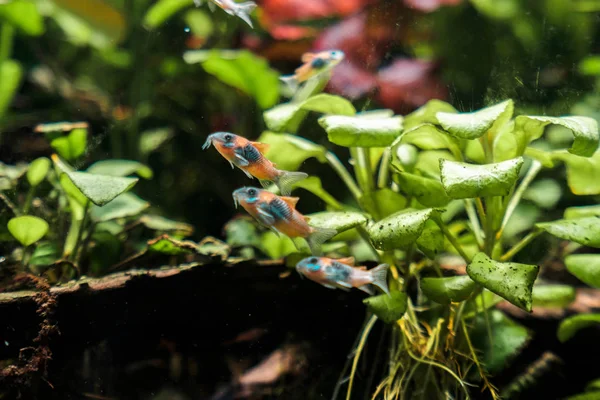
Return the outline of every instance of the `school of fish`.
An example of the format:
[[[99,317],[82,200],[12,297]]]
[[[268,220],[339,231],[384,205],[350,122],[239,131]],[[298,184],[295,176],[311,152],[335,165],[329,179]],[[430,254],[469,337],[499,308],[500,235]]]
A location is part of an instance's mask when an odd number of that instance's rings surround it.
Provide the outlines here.
[[[322,257],[322,244],[339,233],[335,229],[312,226],[309,218],[301,214],[296,208],[299,197],[290,197],[294,184],[308,177],[304,172],[279,170],[265,155],[269,148],[268,144],[252,141],[230,132],[215,132],[208,136],[203,146],[204,151],[212,146],[233,166],[240,169],[251,179],[257,178],[263,188],[251,187],[242,187],[232,192],[235,207],[241,206],[262,225],[280,235],[285,235],[293,239],[302,238],[308,243],[312,256],[297,262],[296,269],[300,274],[328,288],[348,290],[355,287],[369,294],[375,294],[375,287],[388,294],[387,277],[389,265],[382,264],[370,270],[363,266],[356,266],[353,257],[338,259]],[[281,77],[282,82],[295,92],[300,85],[334,68],[344,57],[344,52],[337,50],[307,53],[302,56],[302,64],[293,75]],[[231,12],[245,20],[251,25],[249,18],[247,20],[237,13],[236,8],[249,3],[234,3],[229,0],[207,0],[221,6],[226,5]],[[280,196],[266,189],[272,182],[279,188]],[[194,0],[197,4],[202,0]]]

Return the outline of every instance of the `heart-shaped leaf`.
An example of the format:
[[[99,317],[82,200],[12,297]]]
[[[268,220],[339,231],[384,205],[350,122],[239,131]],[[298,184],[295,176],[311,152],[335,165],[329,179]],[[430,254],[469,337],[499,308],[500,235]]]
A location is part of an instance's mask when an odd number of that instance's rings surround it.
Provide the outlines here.
[[[352,116],[356,114],[356,110],[351,102],[340,96],[331,95],[322,93],[308,98],[308,99],[301,103],[300,108],[311,111],[332,115],[337,115]]]
[[[411,144],[423,150],[435,150],[448,149],[456,159],[462,159],[461,151],[458,140],[448,135],[443,131],[431,124],[424,124],[415,127],[410,130],[406,130],[400,138],[398,143]]]
[[[543,230],[552,235],[562,239],[576,242],[591,247],[600,248],[600,217],[586,217],[582,218],[565,220],[558,220],[550,222],[540,223],[536,224],[536,227]]]
[[[586,157],[592,156],[597,149],[600,142],[600,137],[596,120],[592,118],[579,116],[557,117],[535,116],[518,116],[515,120],[515,126],[514,133],[517,139],[518,154],[523,154],[526,146],[532,141],[541,137],[546,126],[552,124],[559,125],[571,130],[574,136],[574,141],[571,147],[568,151],[575,155]]]
[[[397,291],[393,291],[390,295],[384,294],[370,297],[363,300],[371,312],[372,312],[380,319],[384,322],[390,324],[394,323],[402,317],[407,308],[407,295],[403,292]]]
[[[447,304],[451,302],[460,302],[465,300],[469,297],[476,285],[474,281],[467,275],[462,276],[433,278],[423,278],[420,285],[421,289],[426,296],[432,300],[442,304]]]
[[[86,172],[75,172],[68,172],[67,175],[74,185],[93,203],[98,206],[103,206],[111,201],[121,194],[131,189],[137,183],[138,179],[134,178],[116,177],[104,175],[91,174]]]
[[[562,342],[566,341],[573,337],[578,331],[587,327],[595,325],[600,323],[600,314],[580,314],[564,319],[559,326],[557,333],[558,339]]]
[[[131,193],[123,193],[115,198],[114,200],[102,207],[94,206],[92,207],[91,212],[92,219],[99,222],[107,221],[115,219],[131,217],[139,214],[150,206],[150,204]]]
[[[513,106],[512,100],[508,100],[499,104],[476,111],[468,113],[454,113],[440,112],[436,113],[436,117],[443,128],[451,135],[457,138],[464,139],[476,139],[482,136],[492,128],[497,120],[508,120],[512,116]]]
[[[451,199],[448,197],[444,188],[439,180],[424,177],[404,172],[397,171],[393,177],[395,182],[399,185],[400,191],[406,195],[414,197],[422,204],[427,207],[442,207],[449,203]]]
[[[440,159],[441,181],[449,197],[455,199],[459,199],[492,196],[504,196],[509,194],[517,179],[523,162],[523,157],[509,160],[498,163],[483,165],[476,165]]]
[[[401,211],[381,220],[371,225],[368,230],[369,235],[375,247],[382,250],[392,250],[405,247],[415,242],[422,233],[427,221],[434,217],[439,216],[441,210],[431,209],[417,210],[411,210]]]
[[[151,179],[153,175],[153,171],[147,166],[139,162],[130,160],[111,159],[109,160],[105,160],[99,161],[91,165],[85,172],[96,174],[120,177],[130,176],[131,175],[136,174],[141,177],[147,179]]]
[[[139,220],[143,225],[150,229],[163,232],[171,232],[178,235],[189,236],[194,232],[194,227],[188,224],[176,221],[171,220],[167,218],[155,215],[143,215]]]
[[[431,124],[439,124],[436,114],[439,112],[452,113],[457,113],[457,110],[450,104],[437,99],[431,99],[427,103],[411,113],[405,116],[404,126],[407,131],[419,125],[428,123]]]
[[[473,280],[493,292],[526,311],[531,312],[532,306],[532,288],[540,266],[508,262],[510,263],[503,263],[491,259],[484,253],[480,252],[474,257],[472,261],[467,267],[467,273]]]
[[[45,178],[49,170],[51,163],[49,159],[45,157],[41,157],[33,161],[29,166],[27,172],[27,179],[30,185],[35,187],[41,183]]]
[[[49,229],[48,223],[44,220],[35,216],[26,215],[26,216],[15,217],[9,220],[7,226],[10,233],[16,239],[24,246],[28,246],[36,242],[46,235]]]
[[[575,300],[576,294],[575,289],[570,285],[548,284],[546,285],[535,285],[532,292],[533,306],[539,307],[556,308],[563,308],[569,305]]]
[[[72,161],[83,155],[85,152],[87,144],[87,129],[79,128],[72,130],[68,135],[55,138],[51,141],[51,145],[61,157],[68,161]]]
[[[386,147],[392,144],[402,131],[402,117],[398,116],[389,118],[363,118],[356,116],[352,117],[346,116],[326,116],[319,119],[320,125],[326,130],[329,140],[338,145],[348,147]]]
[[[565,257],[564,262],[569,272],[585,283],[596,288],[600,288],[600,254],[575,254]]]
[[[276,164],[277,168],[290,171],[294,171],[298,169],[304,161],[310,158],[316,158],[320,163],[325,163],[327,150],[326,148],[301,137],[293,135],[266,131],[261,134],[257,141],[263,143],[269,144],[269,148],[265,154],[268,159]]]
[[[572,192],[577,195],[595,195],[600,194],[600,150],[588,158],[582,157],[568,153],[564,151],[559,151],[552,154],[554,160],[561,160],[565,163],[567,172],[567,183]]]

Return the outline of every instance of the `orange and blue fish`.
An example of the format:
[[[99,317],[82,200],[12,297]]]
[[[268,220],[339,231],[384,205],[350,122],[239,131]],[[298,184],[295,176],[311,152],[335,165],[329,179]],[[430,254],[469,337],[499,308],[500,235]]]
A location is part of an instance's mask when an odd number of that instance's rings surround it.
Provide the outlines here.
[[[303,258],[296,266],[296,270],[302,275],[328,288],[333,289],[339,288],[348,291],[352,288],[357,288],[371,295],[376,293],[374,287],[378,287],[384,292],[389,294],[387,282],[387,276],[389,268],[389,264],[382,264],[370,270],[363,266],[354,267],[355,261],[353,257],[339,259],[335,259],[324,257],[313,257]]]
[[[290,195],[293,184],[308,177],[308,174],[301,172],[292,172],[277,169],[275,164],[268,160],[263,154],[268,148],[267,144],[251,141],[243,137],[227,132],[218,132],[210,135],[204,144],[203,149],[209,148],[212,144],[222,156],[230,162],[232,168],[235,166],[244,171],[247,176],[251,178],[257,178],[263,187],[267,187],[269,182],[275,183],[279,189],[282,195]]]
[[[279,77],[291,90],[295,92],[300,84],[316,76],[332,69],[344,59],[345,55],[343,51],[339,50],[333,50],[329,51],[324,51],[316,53],[304,53],[301,59],[303,64],[295,70],[295,74]]]
[[[254,27],[250,18],[250,14],[257,6],[256,2],[250,1],[238,3],[232,0],[207,0],[210,9],[213,13],[216,5],[230,15],[236,16],[244,21],[252,28]],[[194,4],[199,7],[203,4],[203,0],[194,0]]]
[[[306,240],[311,250],[312,254],[316,254],[320,253],[320,248],[323,243],[337,234],[337,230],[328,228],[315,227],[308,224],[309,218],[303,215],[295,209],[299,198],[295,197],[278,196],[266,190],[252,187],[244,187],[233,191],[234,205],[240,205],[251,215],[263,225],[279,234],[284,234],[291,238],[295,238],[300,237]]]

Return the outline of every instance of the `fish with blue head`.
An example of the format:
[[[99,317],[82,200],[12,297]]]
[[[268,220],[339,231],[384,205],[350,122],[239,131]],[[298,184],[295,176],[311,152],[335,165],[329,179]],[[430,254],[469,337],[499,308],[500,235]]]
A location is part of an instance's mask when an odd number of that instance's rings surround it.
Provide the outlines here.
[[[278,196],[266,190],[253,187],[244,187],[233,191],[233,199],[236,206],[240,205],[251,215],[263,225],[279,234],[284,234],[291,238],[295,238],[300,237],[306,240],[311,250],[312,254],[320,254],[322,244],[337,234],[337,230],[328,228],[315,227],[308,224],[309,218],[303,215],[295,209],[299,198],[295,197]]]
[[[217,132],[208,136],[208,137],[202,148],[207,150],[212,144],[222,156],[230,162],[232,168],[237,167],[243,171],[250,178],[257,178],[263,187],[267,187],[271,181],[278,187],[282,195],[288,195],[292,192],[292,187],[295,183],[309,176],[303,172],[286,171],[277,169],[276,165],[266,158],[264,154],[268,149],[270,145],[251,141],[241,136],[228,132]]]
[[[302,59],[303,64],[295,70],[294,74],[280,77],[281,80],[294,92],[298,89],[299,85],[312,78],[323,73],[331,70],[343,60],[345,56],[344,52],[340,50],[330,50],[316,53],[307,53],[303,54]]]
[[[300,274],[330,289],[340,289],[348,291],[352,288],[357,288],[371,295],[375,294],[374,287],[378,287],[385,293],[389,294],[387,282],[387,276],[389,268],[389,264],[382,264],[370,270],[363,266],[354,266],[355,261],[353,257],[337,259],[313,256],[302,259],[296,266],[296,269]]]

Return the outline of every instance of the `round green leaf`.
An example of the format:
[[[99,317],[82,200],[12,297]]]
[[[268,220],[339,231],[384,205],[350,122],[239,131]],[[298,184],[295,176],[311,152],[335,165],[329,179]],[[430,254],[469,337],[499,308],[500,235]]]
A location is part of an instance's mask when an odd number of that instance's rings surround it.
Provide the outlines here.
[[[60,250],[56,244],[48,242],[40,242],[36,247],[29,261],[29,265],[42,266],[51,265],[59,259],[61,255]]]
[[[455,199],[459,199],[492,196],[505,196],[509,194],[519,176],[519,172],[523,163],[523,158],[520,157],[498,163],[482,165],[476,165],[440,159],[441,181],[449,197]]]
[[[322,163],[326,163],[326,148],[301,137],[293,135],[280,133],[276,133],[265,131],[261,135],[257,140],[259,142],[269,144],[269,148],[265,154],[268,159],[276,164],[279,169],[291,171],[297,170],[305,160],[313,157]]]
[[[425,295],[432,300],[442,304],[447,304],[451,302],[460,302],[465,300],[469,297],[476,285],[474,281],[469,276],[465,275],[463,276],[432,278],[422,278],[420,287]]]
[[[532,288],[540,266],[508,262],[510,263],[503,263],[491,259],[484,253],[480,252],[474,257],[472,261],[467,267],[467,273],[473,280],[493,292],[526,311],[531,312],[532,306]]]
[[[536,224],[536,227],[543,230],[552,235],[562,239],[576,242],[591,247],[600,248],[600,217],[584,217],[584,218],[564,220],[560,220],[549,222]]]
[[[401,211],[381,220],[371,225],[368,230],[369,235],[375,247],[381,250],[393,250],[398,248],[402,248],[415,242],[422,233],[426,223],[429,219],[439,215],[441,211],[434,209],[425,209],[416,211],[412,210]]]
[[[300,108],[325,114],[334,115],[354,116],[357,112],[351,102],[340,96],[321,93],[317,95],[310,97],[301,104]]]
[[[38,217],[27,215],[10,219],[7,226],[10,233],[24,246],[28,246],[38,241],[48,232],[49,226],[46,221]]]
[[[96,174],[120,177],[129,176],[135,174],[145,179],[151,179],[153,176],[153,171],[147,166],[139,162],[130,160],[111,159],[109,160],[104,160],[96,162],[89,167],[86,172]]]
[[[148,203],[132,193],[123,193],[107,204],[103,207],[93,206],[91,212],[92,219],[99,222],[107,221],[115,219],[131,217],[139,214],[150,206]]]
[[[189,27],[192,33],[196,36],[202,38],[208,38],[213,32],[214,28],[211,17],[208,13],[202,10],[197,9],[193,9],[186,12],[184,19],[186,23]]]
[[[193,5],[193,0],[159,0],[150,7],[146,13],[143,20],[143,25],[148,29],[153,29],[158,27],[179,11],[186,7]]]
[[[449,203],[451,199],[447,195],[440,181],[404,172],[399,171],[393,175],[394,181],[399,185],[400,191],[406,195],[414,197],[422,204],[427,207],[442,207]]]
[[[410,130],[406,130],[399,140],[399,143],[406,144],[411,144],[423,150],[437,150],[448,149],[456,159],[462,159],[461,150],[458,141],[435,126],[431,124],[424,124],[415,127]]]
[[[575,300],[576,294],[575,290],[572,286],[555,284],[549,284],[547,285],[537,285],[533,287],[532,297],[534,306],[543,307],[565,308]]]
[[[44,31],[43,19],[34,1],[30,0],[12,0],[5,4],[0,4],[0,19],[17,27],[23,32],[28,35],[35,36],[41,35]]]
[[[476,139],[484,135],[487,131],[491,129],[497,120],[507,120],[512,116],[513,106],[512,100],[508,100],[499,104],[473,112],[456,114],[458,113],[437,112],[436,115],[440,125],[452,136],[462,139]]]
[[[380,319],[384,322],[390,324],[394,323],[402,317],[407,308],[407,297],[404,292],[394,291],[390,295],[384,294],[370,297],[363,300],[371,312],[372,312]]]
[[[523,196],[524,199],[532,201],[541,208],[552,209],[557,204],[561,197],[562,193],[562,187],[556,180],[550,179],[544,179],[533,182],[525,192]]]
[[[367,217],[361,213],[349,211],[337,211],[335,212],[321,212],[308,215],[310,219],[309,224],[315,226],[325,228],[335,229],[340,233],[360,225],[364,225],[367,221]]]
[[[557,334],[558,338],[561,342],[565,342],[571,338],[580,330],[587,327],[595,325],[600,323],[600,314],[580,314],[567,318],[560,323]]]
[[[0,118],[4,115],[11,103],[15,94],[21,83],[23,73],[21,65],[17,62],[12,60],[6,60],[0,64]]]
[[[363,118],[356,116],[352,117],[344,116],[326,116],[319,119],[320,125],[326,130],[329,140],[338,145],[348,147],[386,147],[392,144],[402,131],[402,117],[398,116],[389,118]]]
[[[574,254],[566,257],[564,261],[568,271],[583,282],[595,288],[600,288],[600,254]]]
[[[568,153],[565,150],[552,153],[553,160],[561,160],[565,163],[567,172],[567,183],[572,192],[577,195],[595,195],[600,194],[600,150],[588,158],[582,157]]]
[[[45,178],[49,170],[51,163],[49,159],[45,157],[42,157],[35,160],[29,165],[26,176],[28,181],[31,186],[36,186],[40,184]]]

